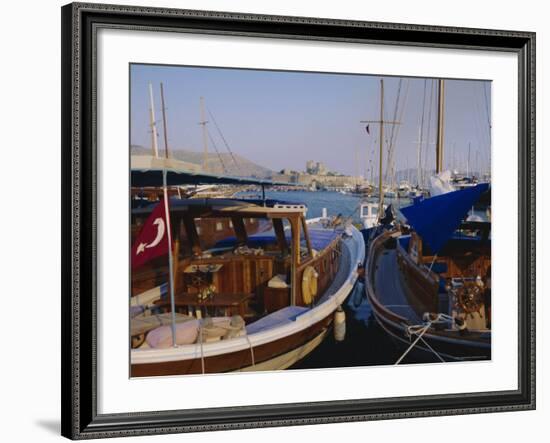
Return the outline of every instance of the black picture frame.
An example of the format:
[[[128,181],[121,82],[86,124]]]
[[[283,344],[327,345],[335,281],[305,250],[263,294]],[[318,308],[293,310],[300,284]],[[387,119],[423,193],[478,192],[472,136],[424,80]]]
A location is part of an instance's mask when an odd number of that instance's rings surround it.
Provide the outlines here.
[[[288,17],[96,4],[73,3],[62,7],[62,129],[62,435],[72,439],[92,438],[338,422],[522,410],[535,409],[535,33],[525,32],[295,17]],[[97,414],[96,329],[97,312],[96,307],[96,180],[98,175],[96,159],[96,99],[95,46],[96,32],[99,27],[156,31],[191,32],[361,43],[368,43],[511,52],[517,55],[519,68],[519,145],[519,191],[518,310],[519,375],[518,390],[376,399],[361,399],[323,402],[176,410],[139,413]]]

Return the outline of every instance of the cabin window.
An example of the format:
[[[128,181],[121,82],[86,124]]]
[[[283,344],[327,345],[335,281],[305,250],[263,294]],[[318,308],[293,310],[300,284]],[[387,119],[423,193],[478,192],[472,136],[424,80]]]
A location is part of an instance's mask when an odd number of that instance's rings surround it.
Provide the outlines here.
[[[219,222],[216,222],[216,231],[222,231],[223,229],[223,223],[221,221],[217,221]]]
[[[229,220],[229,227],[232,228],[233,228],[233,224],[231,220]]]
[[[371,213],[372,211],[372,215],[377,215],[378,213],[378,207],[375,206],[370,209],[372,209]]]

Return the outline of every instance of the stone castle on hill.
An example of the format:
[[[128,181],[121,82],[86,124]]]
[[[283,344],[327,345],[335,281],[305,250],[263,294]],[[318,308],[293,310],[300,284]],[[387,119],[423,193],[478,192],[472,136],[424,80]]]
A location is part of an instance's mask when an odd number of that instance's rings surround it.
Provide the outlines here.
[[[328,170],[324,163],[308,160],[306,163],[305,171],[296,171],[285,168],[278,173],[274,173],[272,177],[273,181],[293,183],[306,186],[327,187],[339,188],[352,187],[364,184],[364,178],[361,176],[352,176],[339,174]]]

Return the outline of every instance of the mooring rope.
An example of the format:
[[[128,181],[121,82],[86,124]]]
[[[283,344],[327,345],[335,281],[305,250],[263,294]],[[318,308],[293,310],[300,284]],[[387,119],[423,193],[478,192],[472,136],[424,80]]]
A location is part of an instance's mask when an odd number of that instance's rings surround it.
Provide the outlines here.
[[[433,319],[432,316],[434,314],[424,313],[425,323],[418,325],[412,325],[407,327],[407,333],[410,337],[415,334],[417,337],[414,341],[401,356],[394,365],[400,364],[401,362],[416,345],[420,340],[428,347],[441,362],[445,362],[445,361],[438,352],[437,352],[424,340],[423,336],[430,328],[434,323],[452,322],[453,318],[446,314],[438,313]]]
[[[204,338],[203,329],[203,321],[201,320],[199,324],[199,340],[201,356],[201,366],[202,374],[205,375],[205,363],[203,345],[203,336]],[[231,332],[239,331],[244,328],[239,327],[235,327],[230,325],[226,325],[216,324],[215,327],[221,329],[228,331],[233,331]],[[253,368],[255,365],[255,358],[254,349],[249,337],[245,331],[245,337],[248,343],[251,355],[251,360]]]
[[[199,323],[199,337],[200,341],[201,359],[201,367],[202,373],[204,376],[205,372],[205,363],[204,359],[203,342],[203,333],[202,320],[200,320]]]
[[[251,357],[252,367],[255,367],[255,360],[254,349],[249,337],[245,332],[245,336],[249,345],[250,349]]]

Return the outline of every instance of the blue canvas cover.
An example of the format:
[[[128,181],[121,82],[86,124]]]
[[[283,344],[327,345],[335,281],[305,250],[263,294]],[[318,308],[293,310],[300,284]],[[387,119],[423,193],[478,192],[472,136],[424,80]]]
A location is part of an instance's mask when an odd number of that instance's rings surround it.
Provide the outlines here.
[[[408,207],[401,209],[401,213],[406,217],[407,221],[412,227],[430,247],[434,253],[438,253],[452,236],[474,204],[478,201],[481,195],[489,189],[489,184],[483,183],[472,187],[444,194],[423,200]]]
[[[319,251],[324,249],[336,238],[341,234],[341,230],[313,229],[308,229],[312,248]],[[273,230],[248,236],[247,245],[254,248],[263,247],[268,244],[273,244],[277,241]],[[236,237],[232,236],[221,240],[215,244],[215,248],[233,247],[238,243]],[[287,242],[290,242],[291,234],[289,230],[286,230],[285,235]],[[302,246],[305,246],[305,240],[302,239]]]

